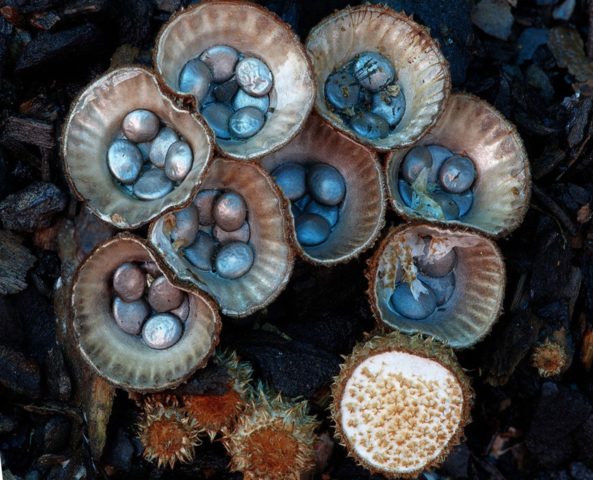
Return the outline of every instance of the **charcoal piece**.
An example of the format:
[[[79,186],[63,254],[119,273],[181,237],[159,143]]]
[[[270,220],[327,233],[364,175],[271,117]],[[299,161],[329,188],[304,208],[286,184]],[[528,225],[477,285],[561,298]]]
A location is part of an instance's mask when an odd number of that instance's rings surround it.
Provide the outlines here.
[[[533,178],[537,180],[552,172],[556,168],[566,159],[566,151],[550,146],[539,156],[532,160],[532,172]]]
[[[0,142],[6,154],[5,158],[10,169],[9,174],[9,179],[12,180],[8,185],[5,185],[6,193],[12,193],[22,188],[38,178],[39,172],[42,162],[39,155],[33,154],[30,148],[23,144],[6,137],[0,137]]]
[[[592,198],[591,191],[584,187],[573,183],[558,183],[552,186],[551,191],[552,194],[562,207],[569,211],[575,216],[580,208],[591,202]]]
[[[72,392],[72,383],[65,364],[64,357],[60,348],[56,346],[50,349],[47,353],[44,364],[45,377],[50,397],[64,402],[69,400]]]
[[[104,460],[107,465],[125,471],[129,471],[132,465],[132,461],[135,451],[132,441],[129,434],[120,428],[117,431],[114,437],[111,437],[104,454]]]
[[[574,462],[569,466],[570,473],[573,479],[584,480],[593,480],[593,471],[584,464],[580,462]]]
[[[36,288],[48,298],[52,296],[52,293],[55,283],[60,275],[60,261],[57,253],[50,251],[41,251],[38,255],[38,260],[31,272],[32,283],[36,286]]]
[[[536,89],[541,97],[547,101],[549,101],[553,99],[555,91],[551,81],[547,74],[541,68],[534,64],[532,64],[527,67],[526,74],[526,81],[528,85]]]
[[[428,27],[432,36],[439,41],[441,50],[449,63],[453,86],[459,86],[464,83],[471,56],[471,48],[473,36],[473,29],[470,14],[470,4],[464,0],[426,0],[422,1],[412,0],[370,0],[374,4],[386,4],[397,11],[402,11],[409,15],[413,15],[414,20]]]
[[[186,394],[193,395],[200,395],[204,394],[217,395],[222,395],[227,392],[230,379],[229,373],[225,367],[221,365],[217,365],[213,363],[209,363],[206,367],[197,371],[188,382],[179,387],[175,390],[176,394],[182,395]]]
[[[41,30],[49,30],[55,26],[59,22],[61,18],[56,12],[52,11],[47,12],[38,14],[33,16],[30,21],[31,25]]]
[[[0,439],[0,454],[3,468],[9,465],[19,468],[23,468],[28,464],[27,459],[27,455],[23,455],[23,453],[29,453],[29,447],[30,441],[29,428],[28,426],[24,428],[18,428],[15,432]]]
[[[332,353],[347,354],[351,351],[356,341],[362,337],[364,326],[358,317],[355,312],[344,313],[340,312],[319,312],[297,322],[288,321],[281,324],[280,327],[282,331],[293,339],[310,343],[321,349],[325,350]]]
[[[4,345],[21,351],[25,341],[24,332],[17,318],[11,310],[6,297],[0,295],[0,345]]]
[[[466,478],[468,475],[469,462],[471,453],[466,443],[455,446],[439,469],[448,476],[456,478]]]
[[[27,14],[46,11],[50,9],[54,8],[60,5],[63,0],[5,0],[4,5],[8,7],[11,7],[17,10],[22,14]]]
[[[347,265],[339,265],[329,269],[319,269],[303,263],[296,265],[291,280],[291,288],[269,307],[270,319],[281,324],[308,322],[312,319],[327,315],[348,316],[356,315],[359,322],[363,323],[363,328],[370,329],[372,322],[371,317],[368,313],[368,302],[364,292],[367,288],[361,263],[352,262]]]
[[[12,116],[6,119],[2,132],[2,138],[16,141],[37,146],[43,148],[51,149],[56,145],[54,129],[52,124],[47,122],[38,120],[31,118]]]
[[[11,416],[7,415],[0,414],[0,435],[7,434],[5,433],[10,433],[16,429],[18,425],[18,422],[16,418]]]
[[[174,13],[176,11],[180,8],[182,4],[182,0],[155,0],[156,7],[160,10],[170,13]]]
[[[66,19],[73,19],[77,17],[90,15],[102,12],[110,2],[110,0],[68,0],[68,2],[60,12],[61,16]]]
[[[514,18],[509,3],[505,0],[480,0],[474,7],[471,14],[472,21],[476,26],[489,35],[501,40],[507,40],[511,35]]]
[[[115,229],[109,224],[103,221],[90,212],[88,208],[83,206],[80,211],[75,220],[75,240],[77,248],[77,255],[79,260],[84,260],[94,248],[104,241],[113,236]]]
[[[564,327],[567,328],[570,323],[570,312],[568,303],[566,301],[559,300],[537,308],[536,312],[537,316],[543,320],[544,322],[545,329],[549,331],[557,330]]]
[[[50,66],[54,69],[58,63],[71,62],[75,59],[82,58],[86,60],[91,57],[90,52],[96,51],[103,41],[102,32],[94,25],[89,23],[69,29],[56,32],[41,32],[30,42],[24,48],[16,64],[15,71],[21,72],[37,68]]]
[[[473,456],[468,475],[468,478],[475,479],[502,480],[506,480],[506,477],[499,470],[496,465],[485,458],[481,458],[477,456]]]
[[[0,77],[3,76],[7,61],[10,44],[11,37],[13,32],[13,28],[11,24],[2,16],[0,16]]]
[[[118,44],[130,44],[134,46],[141,47],[153,39],[150,38],[151,30],[151,19],[154,8],[153,3],[149,0],[118,0],[120,1],[110,3],[109,17],[116,27],[118,32]]]
[[[509,79],[504,75],[502,75],[499,81],[498,86],[498,90],[495,98],[493,102],[494,107],[496,108],[507,118],[511,116],[513,107],[512,106],[514,103],[511,90],[511,83]]]
[[[585,313],[590,317],[593,313],[593,244],[586,246],[581,265],[583,276],[583,290],[585,298]]]
[[[576,433],[575,442],[579,459],[590,464],[593,462],[593,416],[591,414]]]
[[[23,291],[13,295],[10,298],[10,304],[14,313],[25,332],[26,340],[26,347],[24,351],[27,355],[34,359],[40,364],[44,362],[48,351],[54,347],[56,339],[56,322],[53,306],[49,301],[35,289],[30,287]]]
[[[573,255],[562,234],[553,220],[549,218],[542,218],[536,232],[536,251],[529,285],[532,300],[536,303],[543,303],[558,297],[558,289],[569,282],[571,271]]]
[[[525,444],[537,463],[546,469],[556,468],[574,455],[574,438],[578,437],[579,432],[591,414],[593,408],[584,395],[579,392],[551,382],[547,382],[542,386],[541,393],[534,410],[529,428],[525,436]]]
[[[258,376],[276,390],[289,397],[303,396],[310,399],[319,388],[330,385],[334,376],[339,372],[340,357],[323,351],[308,343],[287,340],[279,335],[270,332],[254,331],[229,339],[231,344],[237,351],[241,358],[251,362]]]
[[[539,204],[541,204],[554,220],[560,224],[560,228],[565,229],[570,235],[575,236],[577,233],[577,228],[576,224],[560,205],[553,200],[545,191],[534,184],[532,187],[533,196]]]
[[[363,467],[357,464],[352,457],[347,457],[343,458],[336,458],[333,460],[334,468],[332,468],[331,479],[334,480],[384,480],[385,477],[378,475],[372,475]]]
[[[574,11],[576,4],[576,0],[565,0],[553,10],[553,18],[557,20],[563,20],[568,21],[572,15]]]
[[[21,353],[5,346],[0,346],[0,388],[15,395],[26,397],[32,399],[38,398],[41,392],[41,377],[38,364]]]
[[[570,116],[567,127],[568,133],[567,139],[568,145],[572,148],[576,146],[582,142],[589,126],[589,120],[593,107],[593,99],[589,97],[585,97],[575,105],[571,106],[570,112]]]
[[[9,169],[8,165],[8,161],[2,150],[0,148],[0,202],[4,197],[7,192],[8,188]],[[0,66],[0,77],[2,74]],[[1,57],[1,50],[0,55]]]
[[[71,424],[69,420],[61,416],[54,416],[47,421],[41,430],[42,440],[42,451],[45,453],[58,453],[66,447],[68,442],[71,430]]]
[[[70,480],[80,478],[93,478],[96,476],[89,476],[89,472],[94,471],[92,467],[85,462],[83,453],[80,450],[71,456],[47,454],[40,457],[37,461],[40,467],[48,468],[54,464],[46,478],[49,480]]]
[[[496,339],[491,346],[491,348],[484,351],[483,367],[487,374],[486,381],[490,384],[495,386],[505,384],[514,372],[516,368],[521,361],[527,354],[537,339],[539,331],[541,327],[541,320],[529,312],[520,312],[513,317],[500,333],[496,332],[494,335]]]
[[[226,454],[221,442],[204,442],[199,448],[199,455],[196,455],[194,461],[190,464],[178,463],[175,467],[174,474],[170,477],[158,477],[154,476],[154,478],[173,479],[186,479],[207,478],[225,480],[241,480],[245,477],[240,473],[230,473],[228,468],[229,458]],[[208,472],[206,477],[203,472]]]
[[[26,278],[27,273],[36,261],[35,257],[31,254],[27,248],[23,246],[21,238],[7,231],[0,230],[0,295],[11,294],[19,292],[27,287]]]
[[[34,182],[24,189],[8,196],[0,203],[0,220],[5,228],[10,230],[31,232],[37,229],[49,227],[55,214],[61,212],[66,207],[67,197],[61,190],[52,183],[40,182]]]
[[[544,28],[538,28],[530,27],[523,30],[519,37],[517,44],[518,55],[517,56],[517,64],[521,64],[533,58],[537,49],[548,42],[549,30]]]

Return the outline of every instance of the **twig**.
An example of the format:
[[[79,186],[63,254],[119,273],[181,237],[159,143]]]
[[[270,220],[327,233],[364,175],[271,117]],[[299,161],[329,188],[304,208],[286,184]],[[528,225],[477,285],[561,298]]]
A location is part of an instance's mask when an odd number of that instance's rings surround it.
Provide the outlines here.
[[[572,236],[577,235],[577,228],[575,224],[558,204],[542,190],[537,185],[533,184],[532,187],[532,192],[539,202],[557,219]]]

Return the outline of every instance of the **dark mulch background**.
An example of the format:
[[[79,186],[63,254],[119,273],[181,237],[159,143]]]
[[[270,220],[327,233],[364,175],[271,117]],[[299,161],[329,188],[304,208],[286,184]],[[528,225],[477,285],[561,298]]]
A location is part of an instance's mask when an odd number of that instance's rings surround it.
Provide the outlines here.
[[[426,478],[486,478],[593,479],[593,384],[590,369],[593,358],[593,232],[591,220],[593,146],[590,142],[593,74],[582,48],[593,50],[587,39],[589,8],[584,0],[521,0],[511,8],[506,0],[488,0],[479,5],[465,0],[394,0],[387,3],[413,14],[437,36],[451,63],[455,89],[469,91],[492,103],[517,125],[529,153],[535,183],[532,206],[522,227],[499,244],[507,260],[508,284],[504,312],[490,336],[476,348],[458,354],[478,394],[466,440],[438,472],[426,474]],[[65,219],[74,219],[95,237],[111,233],[80,211],[67,189],[60,166],[59,137],[63,120],[73,98],[86,84],[110,67],[131,62],[150,63],[150,51],[158,28],[184,0],[6,0],[0,4],[0,219],[3,229],[17,232],[27,250],[19,252],[26,283],[14,286],[16,293],[0,296],[0,455],[3,467],[22,479],[107,478],[242,478],[226,470],[228,460],[219,444],[200,446],[196,462],[172,472],[159,471],[143,461],[133,431],[134,406],[122,394],[117,397],[102,461],[91,462],[80,412],[74,407],[70,369],[55,344],[56,320],[53,308],[53,287],[63,267],[57,254],[56,232]],[[223,341],[253,363],[257,375],[287,395],[312,399],[313,411],[325,420],[322,430],[330,430],[324,399],[341,360],[372,326],[363,278],[366,257],[329,271],[298,264],[288,290],[269,309],[241,322],[225,321]],[[279,14],[304,38],[313,24],[348,1],[260,1]],[[534,347],[558,338],[566,340],[565,352],[571,365],[561,376],[542,378],[530,363]],[[376,479],[354,464],[337,445],[322,478],[329,479]],[[554,32],[573,32],[563,45],[566,59],[548,41]],[[0,257],[17,244],[14,237],[0,237]],[[93,239],[79,238],[83,251]],[[389,224],[399,220],[389,213]]]

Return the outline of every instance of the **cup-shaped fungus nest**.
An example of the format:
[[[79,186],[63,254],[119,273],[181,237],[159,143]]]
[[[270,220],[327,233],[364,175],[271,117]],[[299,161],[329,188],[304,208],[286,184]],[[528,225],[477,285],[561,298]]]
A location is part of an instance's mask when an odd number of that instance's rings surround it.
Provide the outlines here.
[[[101,219],[119,228],[136,228],[150,221],[162,213],[188,203],[199,187],[200,181],[213,155],[213,142],[208,129],[200,118],[180,108],[160,91],[156,77],[146,69],[139,67],[127,67],[111,71],[88,86],[74,103],[65,125],[62,146],[65,175],[74,193]],[[175,135],[181,135],[190,149],[193,159],[191,166],[175,187],[165,176],[163,170],[152,169],[168,187],[159,198],[139,198],[125,188],[124,183],[119,183],[108,160],[108,154],[116,141],[122,141],[139,157],[141,151],[127,140],[120,138],[123,122],[127,115],[138,110],[148,110],[160,122]],[[141,157],[131,158],[140,162],[135,165],[135,175],[140,174]],[[131,172],[128,164],[125,168],[120,165],[123,178]],[[113,158],[117,161],[129,152],[121,152]],[[151,183],[151,189],[157,184]],[[129,155],[125,160],[130,161]]]
[[[473,396],[468,380],[451,351],[433,340],[406,336],[393,332],[387,336],[371,338],[368,342],[357,345],[341,366],[341,370],[333,386],[332,416],[336,426],[336,436],[358,463],[374,473],[382,474],[389,478],[415,478],[424,470],[438,466],[461,439],[465,425],[470,421],[470,410]]]
[[[521,139],[515,127],[505,119],[503,115],[486,102],[468,94],[453,94],[449,100],[444,114],[432,130],[413,147],[395,150],[388,155],[385,166],[388,191],[390,204],[398,214],[408,219],[419,219],[446,224],[455,224],[471,227],[490,236],[499,237],[509,233],[520,225],[528,209],[531,189],[531,179],[528,158]],[[447,165],[460,159],[469,159],[474,183],[463,192],[454,193],[442,191],[443,187],[439,182],[448,183]],[[453,173],[449,178],[457,182],[467,172],[462,169]],[[425,176],[420,175],[420,161],[426,161]],[[427,159],[419,159],[427,152]],[[410,170],[416,178],[410,178]]]
[[[231,0],[214,0],[190,7],[174,15],[163,27],[156,41],[154,64],[165,86],[176,95],[184,95],[187,101],[200,110],[217,134],[217,145],[226,156],[238,159],[254,159],[281,147],[297,134],[312,108],[314,99],[314,84],[310,62],[303,47],[288,25],[270,11],[250,2]],[[245,106],[263,109],[265,121],[256,133],[250,128],[256,120],[250,117],[234,124],[238,129],[230,128],[230,114]],[[218,107],[206,110],[209,100]],[[249,59],[243,70],[240,65],[244,59]],[[221,65],[231,68],[223,74]],[[247,73],[246,80],[242,79],[244,69]],[[240,84],[237,91],[234,79]],[[247,68],[250,61],[253,68]],[[228,125],[232,134],[226,131]],[[238,101],[236,92],[241,94]]]
[[[294,260],[289,238],[289,228],[286,202],[272,179],[258,164],[219,157],[214,160],[204,179],[201,190],[194,200],[200,218],[209,217],[214,204],[214,210],[223,194],[230,193],[241,196],[245,205],[248,226],[244,237],[242,227],[233,232],[217,231],[219,224],[213,227],[209,220],[201,220],[207,232],[199,232],[196,241],[184,249],[171,236],[179,219],[179,213],[170,213],[161,217],[150,225],[149,240],[166,264],[165,273],[173,284],[180,284],[189,289],[202,289],[213,297],[225,315],[239,317],[247,316],[272,302],[286,286],[292,272]],[[220,260],[221,253],[230,245],[237,245],[236,237],[240,242],[248,244],[251,251],[248,268],[231,278],[223,270],[231,264],[236,265],[244,257],[225,262]],[[216,238],[216,243],[203,248],[205,236]]]
[[[122,265],[150,265],[146,279],[152,281],[151,288],[140,284],[140,293],[148,291],[148,302],[153,306],[152,291],[157,290],[157,280],[162,277],[159,264],[160,260],[142,240],[129,234],[121,234],[99,245],[79,267],[75,274],[72,293],[72,308],[74,329],[82,356],[98,374],[113,384],[123,389],[142,392],[156,391],[174,387],[186,380],[196,369],[204,367],[218,343],[221,323],[214,303],[204,294],[197,292],[181,292],[188,300],[183,313],[175,312],[182,320],[182,329],[172,346],[155,345],[150,342],[162,342],[172,330],[165,324],[157,324],[151,330],[146,319],[141,336],[133,334],[130,329],[131,317],[126,307],[133,307],[137,304],[124,302],[122,307],[114,296],[121,288],[117,281],[122,280],[124,290],[135,284],[130,278],[114,275]],[[172,315],[165,314],[167,320],[174,320]],[[156,310],[165,311],[166,307]]]
[[[302,131],[287,145],[278,151],[261,159],[260,163],[271,173],[287,198],[292,202],[290,212],[292,222],[295,248],[301,257],[314,264],[329,266],[348,261],[370,247],[375,241],[384,223],[385,201],[383,178],[380,165],[375,153],[339,132],[316,115],[311,115]],[[320,165],[332,167],[343,178],[345,189],[343,199],[336,205],[325,205],[314,197],[316,187],[330,181],[321,177],[322,182],[314,180],[312,171]],[[317,224],[307,225],[307,220],[314,215],[328,222],[321,236],[312,242],[325,238],[321,243],[312,244],[307,236],[312,234]]]
[[[317,88],[314,106],[323,118],[360,142],[382,151],[413,144],[433,125],[441,114],[450,91],[450,76],[447,63],[436,42],[425,28],[404,15],[384,6],[363,5],[341,10],[331,15],[313,28],[306,41],[306,46],[311,56]]]
[[[469,347],[487,335],[500,312],[505,290],[505,266],[499,250],[492,241],[472,232],[448,229],[428,224],[412,224],[393,229],[385,237],[369,262],[368,278],[369,282],[368,294],[371,306],[380,326],[399,330],[406,333],[420,333],[433,336],[455,348]]]

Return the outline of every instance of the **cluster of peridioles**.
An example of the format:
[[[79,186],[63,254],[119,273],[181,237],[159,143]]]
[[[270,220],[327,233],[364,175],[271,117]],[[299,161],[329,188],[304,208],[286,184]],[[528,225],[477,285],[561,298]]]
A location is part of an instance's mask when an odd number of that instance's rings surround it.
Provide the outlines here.
[[[222,442],[230,457],[230,466],[233,471],[242,471],[246,478],[259,479],[297,478],[300,474],[311,470],[315,464],[316,429],[319,422],[307,413],[308,406],[306,401],[294,402],[284,399],[261,384],[253,385],[251,368],[248,363],[239,361],[234,352],[217,353],[213,358],[212,364],[225,370],[227,383],[221,390],[210,393],[192,393],[190,385],[171,391],[135,397],[141,411],[138,427],[138,434],[144,448],[144,457],[161,467],[168,466],[172,468],[178,463],[188,463],[192,461],[203,438]]]
[[[413,477],[439,464],[462,436],[473,398],[469,382],[450,348],[469,348],[486,336],[499,315],[504,295],[505,266],[494,240],[516,229],[525,217],[530,195],[529,163],[518,132],[498,111],[473,95],[452,94],[447,63],[428,31],[407,16],[382,6],[364,5],[335,12],[312,29],[304,47],[286,24],[264,8],[246,1],[210,0],[185,9],[164,25],[155,45],[155,71],[133,66],[111,71],[87,87],[72,108],[64,132],[64,170],[74,192],[102,219],[121,229],[134,229],[151,222],[147,240],[126,233],[102,243],[79,268],[72,286],[73,326],[83,358],[111,383],[132,392],[164,392],[136,398],[142,413],[138,428],[146,459],[162,466],[191,461],[204,437],[223,443],[229,454],[231,468],[254,480],[298,478],[314,466],[317,424],[304,403],[286,400],[262,386],[251,385],[251,369],[232,354],[216,354],[210,363],[225,371],[229,382],[219,391],[192,391],[192,375],[207,363],[221,337],[221,315],[244,318],[272,303],[289,283],[296,254],[309,263],[328,267],[351,260],[375,244],[385,223],[387,202],[406,223],[386,232],[368,262],[369,298],[378,328],[347,357],[333,386],[331,412],[337,438],[359,465],[390,478]],[[552,375],[564,368],[552,344],[544,344],[533,357],[534,365]]]

